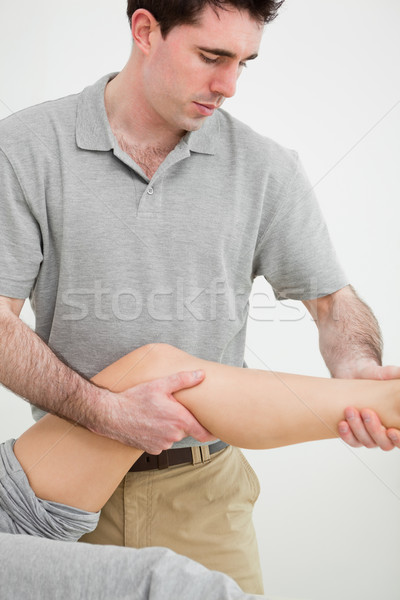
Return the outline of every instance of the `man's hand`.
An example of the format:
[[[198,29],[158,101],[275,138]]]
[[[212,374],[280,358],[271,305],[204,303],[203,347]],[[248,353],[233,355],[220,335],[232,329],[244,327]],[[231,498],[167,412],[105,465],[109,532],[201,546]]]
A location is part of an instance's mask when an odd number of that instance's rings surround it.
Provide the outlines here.
[[[382,340],[378,323],[371,310],[357,295],[353,287],[348,285],[334,293],[318,299],[303,302],[315,320],[319,331],[321,353],[333,377],[344,378],[385,380],[389,379],[400,378],[400,367],[380,366],[382,355]],[[371,448],[378,446],[384,450],[392,450],[395,446],[400,447],[400,431],[383,427],[377,414],[371,411],[362,411],[349,407],[345,412],[346,420],[340,421],[339,430],[341,438],[352,447],[364,446]]]
[[[341,439],[351,446],[356,447],[364,446],[368,448],[378,447],[386,451],[391,450],[395,447],[400,448],[400,431],[395,429],[386,429],[382,424],[377,414],[373,411],[369,409],[364,409],[359,411],[353,407],[348,407],[345,411],[345,419],[339,423],[339,432]],[[375,363],[359,365],[358,369],[346,375],[354,378],[363,379],[386,380],[391,379],[400,378],[400,368],[395,366],[380,366]]]
[[[104,411],[100,411],[98,421],[99,429],[92,430],[97,433],[117,440],[127,445],[136,447],[152,454],[157,454],[171,447],[174,442],[178,442],[189,435],[202,442],[216,440],[207,430],[203,428],[190,412],[174,398],[173,393],[183,389],[195,386],[202,382],[205,376],[204,370],[198,372],[182,372],[149,382],[137,385],[121,393],[108,393],[105,397]]]

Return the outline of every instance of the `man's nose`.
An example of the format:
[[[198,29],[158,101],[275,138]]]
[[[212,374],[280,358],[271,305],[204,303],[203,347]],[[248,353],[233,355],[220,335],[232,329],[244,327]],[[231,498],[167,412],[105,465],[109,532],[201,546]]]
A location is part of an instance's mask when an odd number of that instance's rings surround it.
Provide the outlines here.
[[[222,67],[215,73],[213,81],[212,80],[211,91],[214,93],[223,96],[227,98],[233,97],[236,91],[236,86],[239,73],[238,69],[236,65],[231,65]]]

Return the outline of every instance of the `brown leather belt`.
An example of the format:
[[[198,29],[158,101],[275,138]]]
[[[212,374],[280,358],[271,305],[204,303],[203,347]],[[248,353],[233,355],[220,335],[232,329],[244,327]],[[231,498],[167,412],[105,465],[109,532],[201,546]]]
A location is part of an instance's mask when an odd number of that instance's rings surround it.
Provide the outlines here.
[[[162,452],[158,455],[152,455],[144,452],[129,470],[131,472],[137,472],[158,469],[165,469],[172,466],[187,464],[195,464],[198,462],[208,462],[209,456],[224,449],[229,445],[224,442],[220,441],[207,446],[190,447],[171,449]],[[195,460],[194,455],[196,452],[200,458]]]

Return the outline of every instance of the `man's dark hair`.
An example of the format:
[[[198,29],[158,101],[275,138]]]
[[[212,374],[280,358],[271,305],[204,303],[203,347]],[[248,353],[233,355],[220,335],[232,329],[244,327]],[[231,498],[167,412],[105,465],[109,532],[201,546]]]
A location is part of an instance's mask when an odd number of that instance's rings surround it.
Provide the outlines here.
[[[261,23],[265,24],[272,21],[277,15],[277,13],[284,1],[266,0],[128,0],[127,14],[130,24],[133,13],[138,9],[142,8],[148,10],[159,23],[162,36],[165,38],[170,31],[176,26],[186,24],[196,24],[199,20],[202,12],[207,6],[211,6],[214,10],[223,9],[235,8],[239,10],[248,11],[253,18]]]

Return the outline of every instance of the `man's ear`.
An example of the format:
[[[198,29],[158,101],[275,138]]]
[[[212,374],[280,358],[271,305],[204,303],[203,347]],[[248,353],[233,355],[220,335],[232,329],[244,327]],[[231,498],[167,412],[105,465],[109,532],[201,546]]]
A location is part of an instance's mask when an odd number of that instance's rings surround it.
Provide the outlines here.
[[[157,30],[159,30],[159,26],[158,22],[154,17],[151,12],[145,9],[138,9],[132,14],[131,27],[132,37],[135,45],[145,54],[149,53],[151,46],[151,34]]]

